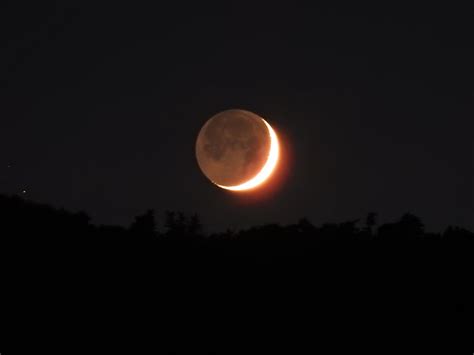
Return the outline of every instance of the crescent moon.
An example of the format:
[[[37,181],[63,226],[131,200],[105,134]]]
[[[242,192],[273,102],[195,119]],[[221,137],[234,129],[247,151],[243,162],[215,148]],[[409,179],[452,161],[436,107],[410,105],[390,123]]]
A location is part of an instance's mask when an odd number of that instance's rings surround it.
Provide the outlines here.
[[[279,158],[280,150],[278,138],[274,130],[265,120],[261,118],[267,127],[270,138],[270,147],[268,157],[263,167],[254,177],[247,181],[241,184],[233,186],[227,186],[216,184],[218,186],[224,189],[235,191],[243,191],[252,189],[260,185],[267,180],[275,169]]]

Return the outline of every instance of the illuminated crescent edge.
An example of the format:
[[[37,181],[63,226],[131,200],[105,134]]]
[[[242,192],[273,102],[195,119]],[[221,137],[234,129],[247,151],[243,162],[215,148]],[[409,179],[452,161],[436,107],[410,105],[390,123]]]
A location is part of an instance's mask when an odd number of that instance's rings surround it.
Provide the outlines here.
[[[239,185],[231,186],[227,186],[216,184],[218,186],[224,189],[235,191],[239,191],[248,190],[254,188],[258,186],[268,179],[274,170],[277,164],[279,156],[279,145],[278,138],[272,127],[263,119],[262,119],[267,127],[270,137],[270,147],[269,154],[267,160],[265,164],[258,174],[249,180]]]

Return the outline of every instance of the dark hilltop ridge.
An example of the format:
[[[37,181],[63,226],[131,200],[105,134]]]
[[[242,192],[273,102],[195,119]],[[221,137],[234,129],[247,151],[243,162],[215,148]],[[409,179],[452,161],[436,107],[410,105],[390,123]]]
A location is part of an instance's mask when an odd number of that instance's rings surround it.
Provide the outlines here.
[[[32,344],[54,351],[69,353],[92,339],[135,347],[146,344],[157,353],[273,353],[273,348],[297,354],[304,349],[321,350],[328,345],[336,354],[343,348],[347,350],[373,349],[380,354],[397,349],[405,352],[430,353],[431,345],[454,354],[473,350],[474,318],[474,283],[473,272],[474,232],[450,225],[441,233],[427,233],[419,217],[408,213],[395,222],[379,224],[375,212],[359,220],[316,226],[306,219],[287,226],[272,224],[207,235],[198,216],[168,211],[159,217],[151,209],[136,218],[129,228],[92,225],[86,213],[74,213],[25,200],[16,196],[0,196],[0,245],[2,276],[2,318],[7,327],[5,344],[13,354]],[[414,340],[419,348],[407,348]]]

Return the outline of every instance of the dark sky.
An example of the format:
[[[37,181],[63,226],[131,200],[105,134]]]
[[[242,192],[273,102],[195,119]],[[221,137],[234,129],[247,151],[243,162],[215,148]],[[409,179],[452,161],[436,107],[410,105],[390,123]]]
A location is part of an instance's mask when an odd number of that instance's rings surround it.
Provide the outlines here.
[[[96,223],[127,224],[146,209],[180,209],[187,213],[199,212],[209,229],[239,228],[267,222],[292,223],[305,216],[315,223],[359,218],[374,210],[383,222],[409,211],[422,217],[430,230],[438,230],[452,223],[474,228],[474,13],[472,8],[376,6],[358,7],[357,2],[308,5],[224,1],[211,5],[198,1],[159,5],[159,0],[152,4],[81,2],[7,2],[0,4],[0,133],[0,193],[21,193],[30,199],[73,210],[86,210]],[[194,152],[195,141],[201,125],[214,114],[228,108],[243,108],[263,116],[285,136],[292,160],[280,168],[288,170],[285,182],[269,196],[248,202],[249,197],[228,193],[211,185],[198,169]]]

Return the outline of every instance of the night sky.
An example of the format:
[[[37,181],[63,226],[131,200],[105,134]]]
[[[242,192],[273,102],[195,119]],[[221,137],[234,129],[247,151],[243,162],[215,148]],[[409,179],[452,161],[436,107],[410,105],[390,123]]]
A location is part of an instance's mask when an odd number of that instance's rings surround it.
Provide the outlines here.
[[[200,214],[208,232],[271,222],[287,224],[306,216],[314,223],[364,218],[368,212],[377,211],[381,222],[393,220],[408,211],[421,217],[429,230],[438,231],[451,224],[474,228],[474,12],[472,8],[419,7],[362,7],[356,2],[327,5],[265,4],[225,1],[212,5],[197,1],[172,5],[115,4],[32,1],[4,3],[0,7],[0,194],[19,194],[31,200],[89,213],[94,223],[129,225],[134,216],[152,207],[159,215],[168,209]],[[195,156],[195,142],[200,128],[214,113],[231,108],[247,109],[265,118],[283,138],[288,159],[279,166],[285,178],[271,192],[256,196],[233,194],[213,186],[199,170]]]

